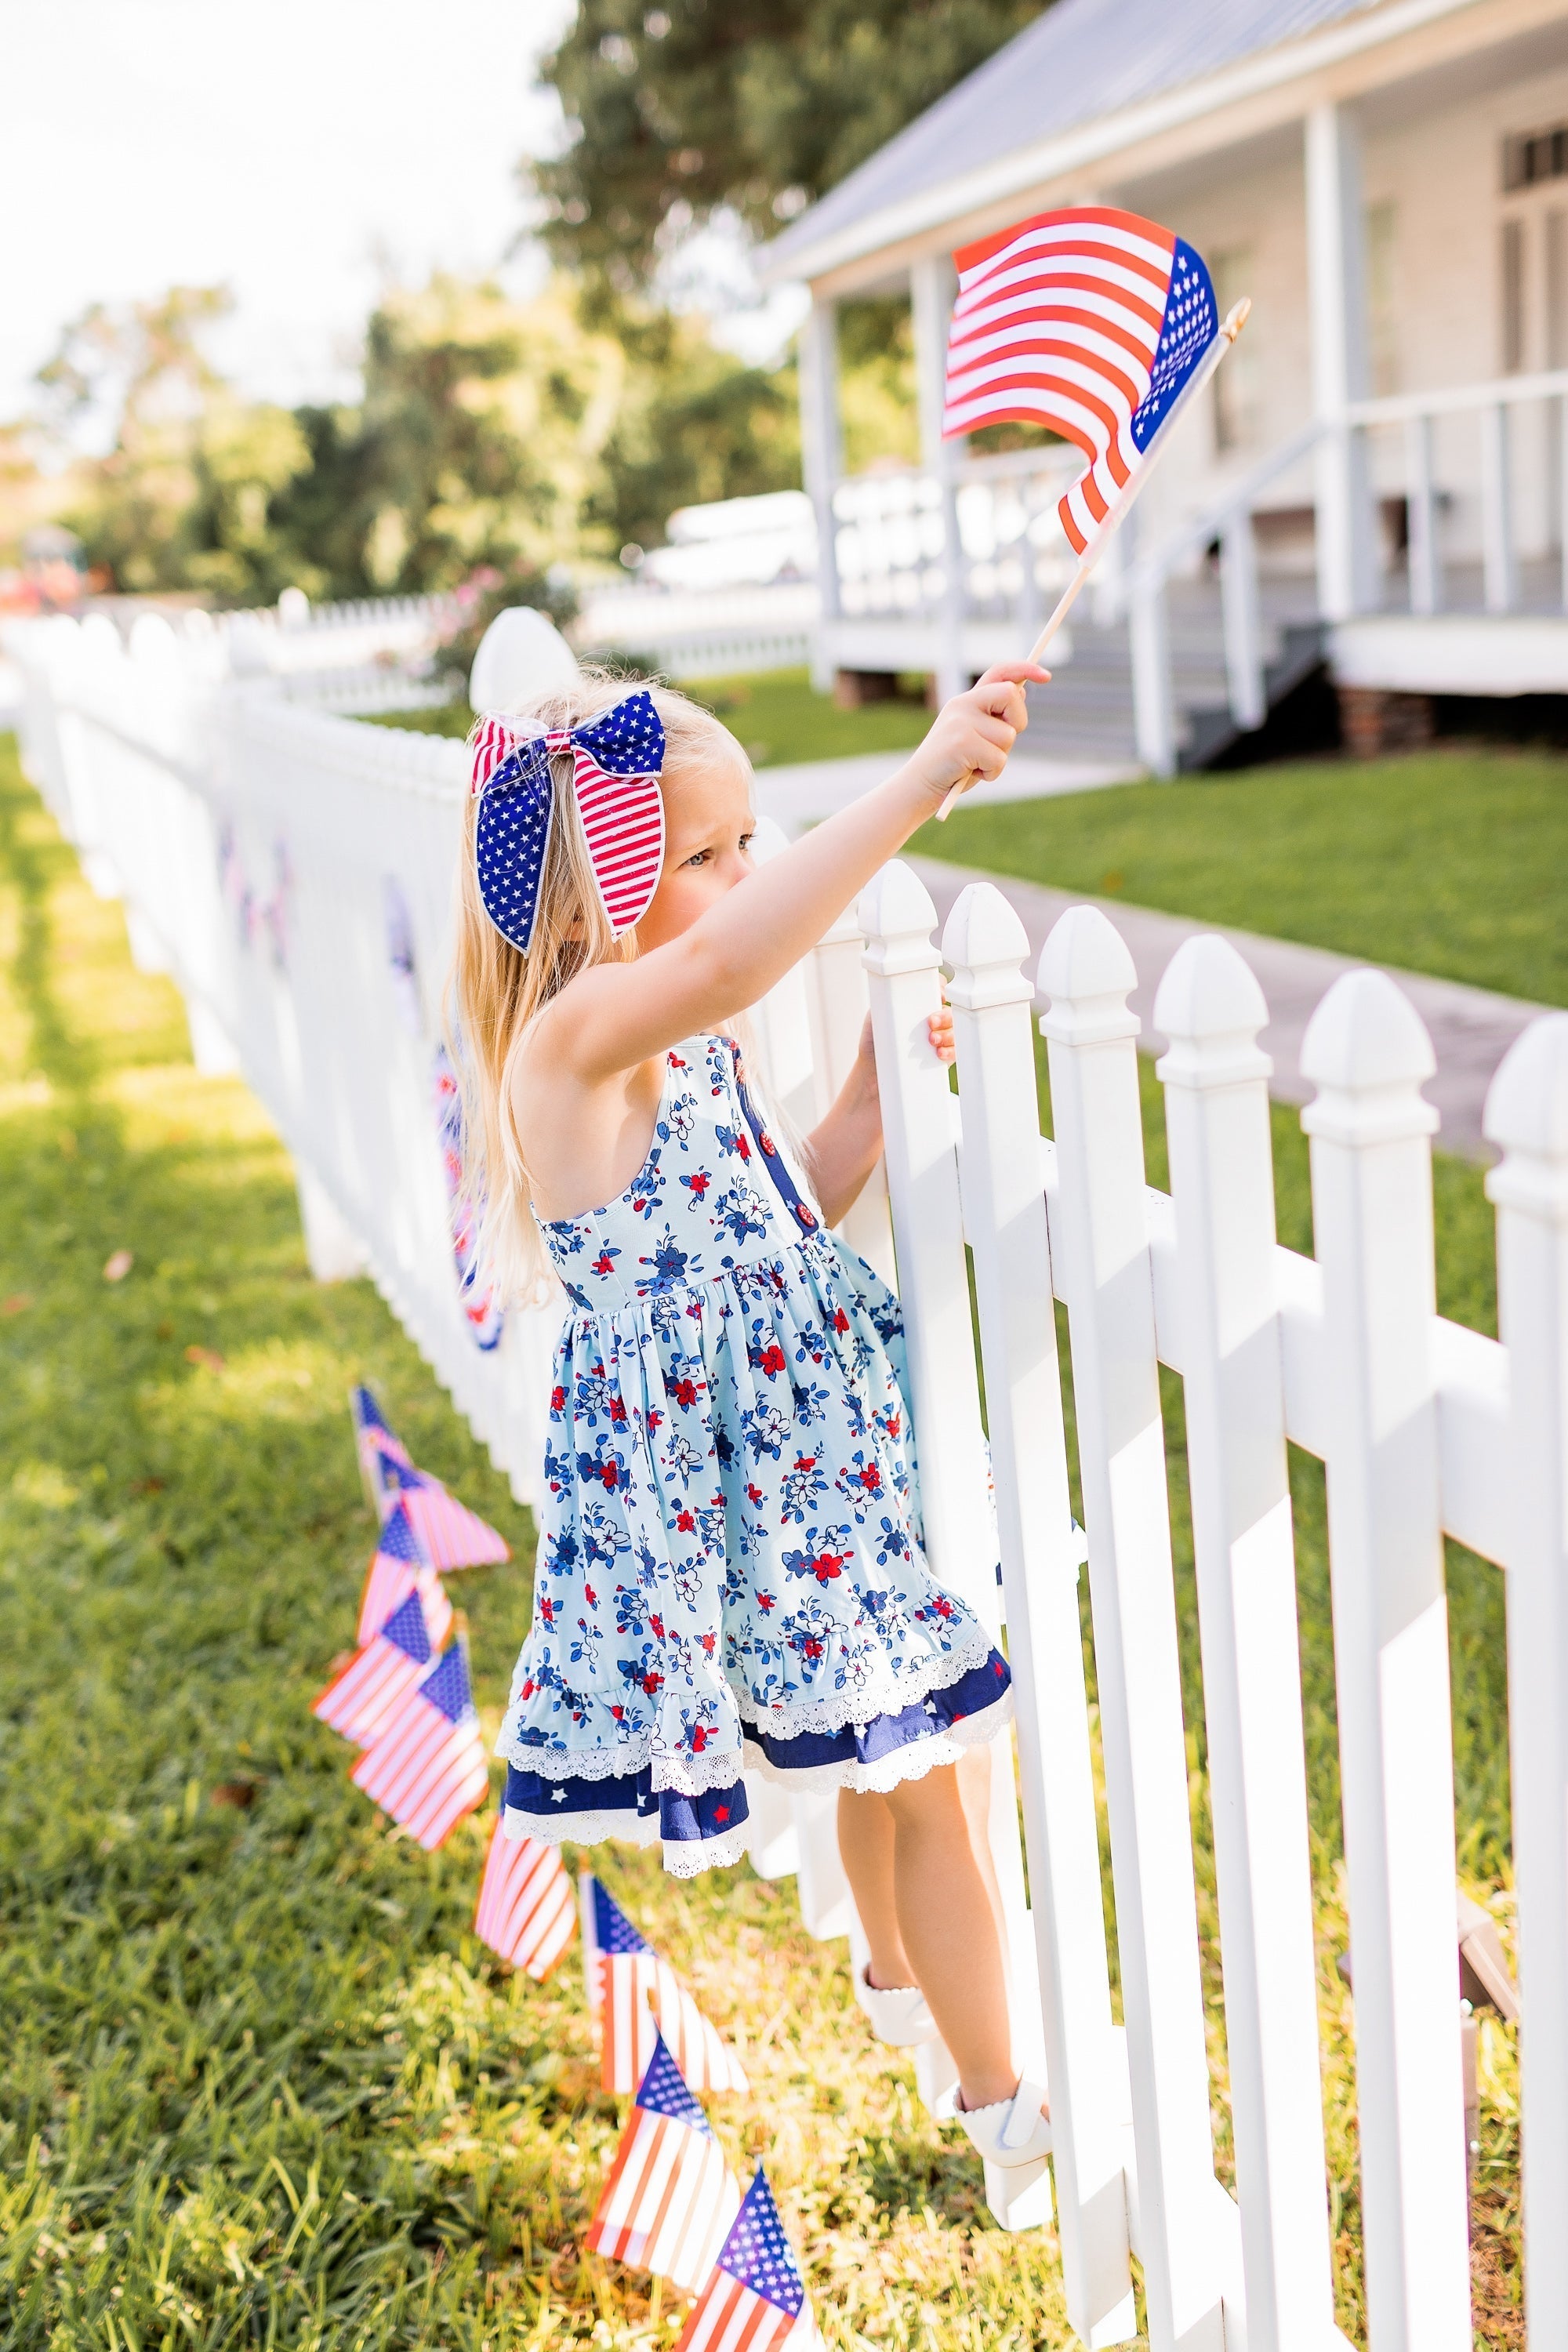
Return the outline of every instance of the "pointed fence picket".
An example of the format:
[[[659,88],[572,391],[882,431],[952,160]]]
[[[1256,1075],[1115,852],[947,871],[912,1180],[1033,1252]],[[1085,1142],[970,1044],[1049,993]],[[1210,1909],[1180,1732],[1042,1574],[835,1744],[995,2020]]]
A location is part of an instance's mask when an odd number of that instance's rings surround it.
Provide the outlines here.
[[[1305,1039],[1316,1258],[1275,1241],[1262,994],[1233,948],[1202,938],[1182,948],[1157,995],[1173,1195],[1144,1186],[1131,956],[1103,914],[1069,910],[1041,957],[1055,1140],[1041,1139],[1023,930],[989,885],[962,894],[937,950],[930,898],[895,862],[752,1017],[761,1064],[785,1122],[808,1129],[844,1082],[871,1011],[887,1160],[842,1230],[900,1288],[930,1559],[1011,1651],[1017,1736],[992,1743],[990,1833],[1005,1912],[1016,2055],[1050,2079],[1057,2210],[1071,2325],[1095,2348],[1131,2338],[1137,2258],[1152,2352],[1314,2352],[1341,2343],[1332,2313],[1287,1441],[1325,1460],[1353,1994],[1364,2261],[1372,2352],[1460,2352],[1469,2331],[1444,1536],[1507,1568],[1512,1795],[1520,1958],[1526,2302],[1535,2346],[1556,2343],[1568,2298],[1568,1013],[1543,1016],[1514,1045],[1489,1095],[1501,1343],[1436,1315],[1426,1035],[1393,981],[1355,973],[1330,991]],[[176,979],[206,1066],[242,1068],[298,1157],[314,1260],[341,1270],[358,1255],[524,1494],[543,1409],[549,1319],[517,1320],[497,1356],[474,1349],[457,1298],[428,1091],[437,973],[462,787],[458,749],[287,704],[273,680],[238,681],[220,632],[141,621],[129,647],[98,618],[32,629],[23,646],[26,759],[97,887],[123,898],[137,959]],[[1183,1378],[1237,2194],[1216,2180],[1159,1366]],[[775,1801],[759,1787],[752,1854],[769,1874],[798,1870],[803,1915],[818,1935],[858,1934],[827,1797]],[[1113,2023],[1064,1400],[1069,1387],[1089,1544],[1089,1589],[1124,2028]],[[949,967],[959,1092],[928,1043]],[[1013,2227],[1046,2213],[992,2176],[993,2209]],[[951,2061],[921,2053],[927,2100],[950,2104]],[[429,617],[365,610],[328,625],[374,631]],[[235,903],[235,853],[262,912]],[[389,949],[407,937],[417,977]]]
[[[1158,993],[1173,1197],[1143,1186],[1130,956],[1103,915],[1071,909],[1040,959],[1056,1141],[1039,1137],[1021,927],[998,892],[975,884],[955,904],[943,940],[957,1036],[960,1199],[985,1387],[1052,2111],[1058,2208],[1069,2316],[1085,2343],[1108,2346],[1132,2334],[1128,2249],[1140,2259],[1155,2352],[1212,2345],[1300,2352],[1343,2343],[1332,2315],[1288,1439],[1326,1459],[1357,2054],[1365,2267],[1373,2351],[1463,2345],[1469,2328],[1444,1534],[1507,1564],[1521,1969],[1527,2296],[1538,2343],[1550,2342],[1568,2289],[1568,1014],[1536,1023],[1500,1072],[1490,1098],[1504,1347],[1436,1315],[1426,1039],[1413,1008],[1383,974],[1353,974],[1325,999],[1306,1042],[1317,1259],[1276,1243],[1261,992],[1239,955],[1217,939],[1187,942]],[[917,1023],[932,1003],[931,910],[909,871],[894,866],[861,900],[873,990],[890,982],[877,1037],[903,1308],[929,1364],[914,1409],[922,1456],[931,1412],[961,1427],[968,1407],[952,1244],[952,1105],[919,1057]],[[1234,2201],[1215,2178],[1157,1363],[1183,1375],[1237,2186]],[[1111,2028],[1070,1546],[1053,1297],[1067,1305],[1126,2034]]]

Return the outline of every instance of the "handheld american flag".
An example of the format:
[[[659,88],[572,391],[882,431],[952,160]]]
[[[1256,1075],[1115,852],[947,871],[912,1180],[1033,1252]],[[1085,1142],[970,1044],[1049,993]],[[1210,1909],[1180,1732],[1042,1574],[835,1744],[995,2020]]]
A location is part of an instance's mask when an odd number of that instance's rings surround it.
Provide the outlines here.
[[[363,1589],[356,1639],[362,1644],[369,1642],[396,1607],[416,1590],[424,1601],[426,1621],[433,1649],[440,1648],[450,1627],[452,1611],[431,1562],[416,1535],[402,1497],[397,1498],[384,1523]]]
[[[707,2278],[741,2204],[738,2191],[705,2116],[662,2039],[658,2036],[585,2241],[595,2251],[655,2273],[690,2292]]]
[[[1080,561],[1029,655],[1036,663],[1063,620],[1109,537],[1130,506],[1176,419],[1196,397],[1245,322],[1250,304],[1243,300],[1221,321],[1208,270],[1195,249],[1164,227],[1138,215],[1085,205],[1043,214],[957,251],[958,285],[950,330],[943,434],[951,437],[1005,420],[1044,425],[1078,446],[1089,463],[1058,503],[1058,516]],[[937,812],[944,818],[963,787],[955,785]]]
[[[386,1465],[395,1462],[412,1468],[412,1458],[385,1421],[369,1388],[362,1383],[351,1390],[350,1405],[362,1477],[369,1498],[384,1516],[393,1496],[385,1477]]]
[[[667,1961],[646,1941],[593,1874],[584,1870],[580,1878],[580,1902],[589,2004],[600,2022],[603,2089],[613,2094],[633,2091],[649,2064],[656,2039],[662,2036],[690,2088],[710,2092],[743,2092],[750,2086],[742,2066]]]
[[[546,1979],[570,1944],[575,1922],[575,1906],[570,1880],[556,1847],[531,1837],[510,1838],[498,1817],[490,1838],[475,1920],[475,1932],[487,1946],[541,1982]]]
[[[355,1784],[428,1851],[438,1847],[459,1820],[480,1804],[489,1789],[488,1765],[473,1700],[465,1646],[459,1639],[404,1697],[401,1705],[350,1774]]]
[[[957,252],[958,289],[950,331],[944,435],[960,435],[1004,419],[1040,423],[1082,449],[1089,467],[1058,503],[1058,514],[1070,543],[1080,556],[1114,522],[1130,485],[1221,335],[1210,274],[1195,249],[1168,230],[1134,215],[1097,207],[1079,207],[1042,215]]]
[[[379,1630],[313,1702],[312,1710],[319,1718],[361,1747],[369,1747],[387,1727],[406,1696],[425,1675],[436,1653],[429,1633],[421,1595],[412,1591],[389,1616]]]
[[[798,2352],[819,2342],[805,2289],[763,2172],[760,2164],[676,2348],[676,2352],[773,2352],[786,2345]]]

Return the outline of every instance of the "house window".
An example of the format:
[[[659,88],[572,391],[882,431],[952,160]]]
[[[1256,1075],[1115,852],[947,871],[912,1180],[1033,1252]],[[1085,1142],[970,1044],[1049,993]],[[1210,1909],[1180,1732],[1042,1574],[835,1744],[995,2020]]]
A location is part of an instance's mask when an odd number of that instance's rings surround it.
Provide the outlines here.
[[[1525,224],[1520,217],[1504,220],[1500,229],[1501,362],[1504,373],[1519,373],[1524,366],[1525,335]]]
[[[1215,375],[1215,432],[1216,450],[1222,453],[1249,446],[1258,437],[1259,382],[1257,312],[1247,332],[1238,339]],[[1251,247],[1238,247],[1215,254],[1210,268],[1221,319],[1243,296],[1254,294],[1256,280],[1255,256]]]
[[[1568,177],[1568,124],[1561,124],[1543,131],[1507,136],[1503,142],[1502,179],[1504,191],[1510,193],[1552,180]]]
[[[1370,387],[1373,396],[1388,396],[1398,389],[1399,376],[1395,283],[1396,207],[1391,201],[1381,201],[1367,206],[1364,218],[1365,287]]]

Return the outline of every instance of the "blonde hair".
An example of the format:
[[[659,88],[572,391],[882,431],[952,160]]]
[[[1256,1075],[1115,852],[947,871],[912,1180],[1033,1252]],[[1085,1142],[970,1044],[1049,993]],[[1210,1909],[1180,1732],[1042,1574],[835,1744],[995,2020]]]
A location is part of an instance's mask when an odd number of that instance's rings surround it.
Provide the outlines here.
[[[565,752],[552,760],[554,798],[529,949],[521,951],[497,930],[483,906],[475,859],[479,796],[468,796],[456,891],[455,945],[446,994],[447,1043],[460,1087],[463,1143],[460,1202],[474,1224],[479,1280],[507,1303],[534,1303],[553,1287],[552,1274],[531,1209],[528,1150],[513,1107],[512,1073],[532,1024],[577,973],[601,963],[636,959],[635,935],[614,938],[595,883],[573,787],[573,759]],[[498,714],[531,734],[577,727],[641,688],[649,691],[666,732],[662,793],[685,773],[720,760],[751,775],[742,748],[715,717],[675,688],[587,667],[571,688],[544,692]]]

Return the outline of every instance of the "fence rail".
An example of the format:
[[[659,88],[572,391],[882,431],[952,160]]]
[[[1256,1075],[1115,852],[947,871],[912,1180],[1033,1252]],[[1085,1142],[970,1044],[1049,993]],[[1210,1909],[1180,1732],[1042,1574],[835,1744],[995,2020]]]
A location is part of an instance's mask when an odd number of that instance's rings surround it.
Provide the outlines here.
[[[1276,1242],[1262,992],[1237,952],[1215,938],[1184,945],[1158,994],[1172,1193],[1144,1184],[1131,955],[1103,914],[1069,911],[1041,957],[1055,1138],[1040,1136],[1024,932],[1000,893],[975,883],[954,906],[939,948],[925,888],[895,861],[755,1015],[773,1093],[800,1125],[820,1115],[871,1010],[887,1137],[887,1178],[851,1213],[850,1238],[899,1277],[932,1565],[1005,1632],[1017,1689],[1016,1760],[1030,1909],[1005,1738],[994,1748],[992,1835],[1007,1919],[1016,2055],[1044,2051],[1055,2125],[1054,2184],[1069,2316],[1088,2346],[1131,2339],[1136,2256],[1155,2352],[1245,2346],[1311,2352],[1342,2341],[1333,2324],[1288,1442],[1326,1462],[1368,2308],[1375,2352],[1460,2352],[1470,2344],[1444,1534],[1506,1569],[1519,1938],[1527,2296],[1537,2344],[1555,2343],[1568,2302],[1568,1014],[1543,1015],[1512,1048],[1490,1091],[1502,1340],[1436,1314],[1426,1032],[1391,980],[1352,973],[1326,995],[1305,1040],[1316,1258]],[[138,953],[174,972],[206,1055],[240,1063],[296,1155],[320,1268],[361,1258],[524,1496],[542,1408],[548,1322],[513,1317],[497,1350],[476,1347],[456,1288],[428,1076],[462,778],[458,747],[286,705],[270,684],[216,684],[154,634],[135,649],[53,624],[26,638],[26,761],[100,885],[123,893]],[[1236,2193],[1215,2176],[1159,1366],[1184,1379]],[[781,1801],[757,1783],[752,1858],[770,1876],[795,1869],[813,1932],[858,1934],[824,1801]],[[1124,2026],[1113,2024],[1062,1384],[1074,1390]],[[926,1037],[947,964],[958,1047],[956,1102]],[[942,2053],[921,2053],[921,2087],[940,2113],[952,2084]],[[983,1377],[1003,1581],[994,1583],[980,1398]],[[993,2209],[1012,2227],[1039,2217],[989,2176]],[[1068,1362],[1058,1364],[1056,1304],[1066,1307]]]

